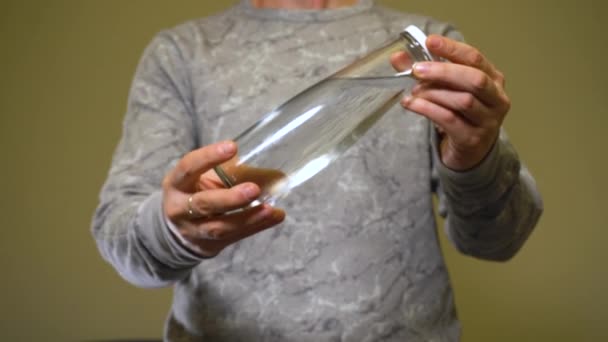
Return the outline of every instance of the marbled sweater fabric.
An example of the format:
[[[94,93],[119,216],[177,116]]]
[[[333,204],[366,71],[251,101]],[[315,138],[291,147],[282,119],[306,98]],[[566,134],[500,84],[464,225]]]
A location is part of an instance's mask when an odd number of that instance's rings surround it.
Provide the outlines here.
[[[127,281],[142,287],[174,286],[174,297],[165,328],[165,341],[347,341],[458,341],[460,334],[449,278],[438,243],[432,198],[437,193],[442,215],[446,216],[446,232],[456,248],[466,254],[484,259],[505,260],[514,255],[528,237],[542,212],[542,202],[533,181],[503,134],[480,166],[466,172],[453,172],[437,161],[433,126],[427,120],[396,105],[372,129],[332,165],[277,204],[288,212],[284,223],[231,246],[214,258],[204,260],[184,247],[171,234],[162,211],[161,180],[188,151],[225,139],[230,139],[284,101],[390,39],[411,23],[428,32],[463,39],[453,27],[426,17],[401,13],[375,5],[371,0],[361,0],[352,7],[322,10],[253,9],[246,1],[222,13],[160,32],[147,47],[134,77],[121,137],[91,228],[102,255]]]

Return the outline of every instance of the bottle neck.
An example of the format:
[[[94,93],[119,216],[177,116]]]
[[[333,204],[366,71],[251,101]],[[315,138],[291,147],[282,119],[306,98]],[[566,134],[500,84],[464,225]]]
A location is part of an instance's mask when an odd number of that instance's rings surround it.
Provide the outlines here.
[[[423,47],[424,42],[419,42],[413,35],[406,31],[402,31],[401,36],[402,40],[410,54],[413,58],[414,62],[428,61],[432,61],[433,58],[424,46]]]

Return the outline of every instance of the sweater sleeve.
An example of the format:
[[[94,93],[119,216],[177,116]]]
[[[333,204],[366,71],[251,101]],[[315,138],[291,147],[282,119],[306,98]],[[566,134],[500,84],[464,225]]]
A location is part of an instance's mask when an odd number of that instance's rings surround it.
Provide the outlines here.
[[[163,214],[161,184],[164,176],[184,154],[195,148],[197,144],[196,127],[191,101],[192,97],[187,75],[187,63],[183,60],[178,47],[169,34],[161,33],[149,44],[138,66],[130,91],[121,139],[114,154],[109,174],[101,191],[99,204],[93,217],[92,232],[102,256],[117,270],[120,275],[132,284],[143,287],[157,287],[166,286],[188,275],[191,269],[202,260],[184,248],[171,233]]]
[[[510,143],[505,132],[501,130],[500,136],[490,152],[478,166],[465,172],[456,172],[443,165],[438,154],[438,137],[434,126],[430,124],[432,156],[433,185],[439,199],[439,214],[445,218],[445,230],[450,240],[461,253],[483,259],[498,261],[505,261],[513,257],[522,246],[534,228],[543,210],[543,202],[534,180],[526,167],[522,165],[514,148]],[[462,34],[451,25],[432,22],[426,28],[427,32],[441,34],[456,40],[464,41]]]
[[[432,127],[431,147],[432,145],[433,175],[435,190],[439,198],[439,214],[446,218],[445,227],[448,237],[458,250],[465,254],[484,259],[498,261],[506,261],[513,257],[522,246],[532,231],[540,217],[543,209],[543,203],[534,180],[526,167],[521,165],[516,152],[503,131],[492,149],[482,162],[472,170],[458,172],[448,169],[440,160],[438,152],[437,134]]]

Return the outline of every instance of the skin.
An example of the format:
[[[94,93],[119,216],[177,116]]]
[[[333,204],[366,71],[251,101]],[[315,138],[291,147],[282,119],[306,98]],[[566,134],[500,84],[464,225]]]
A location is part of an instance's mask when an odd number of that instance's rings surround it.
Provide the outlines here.
[[[264,204],[256,206],[249,206],[260,194],[260,188],[254,183],[243,183],[227,189],[213,171],[213,167],[229,160],[237,154],[237,145],[231,141],[225,141],[200,148],[185,155],[176,166],[163,180],[163,209],[166,215],[176,226],[180,234],[186,239],[199,247],[205,257],[211,257],[216,255],[223,249],[231,244],[276,225],[284,220],[286,214],[283,210]],[[188,199],[192,196],[191,208],[195,215],[189,214]]]
[[[438,35],[432,35],[427,38],[427,47],[432,54],[446,59],[451,62],[422,62],[414,64],[414,75],[420,82],[413,90],[411,95],[404,98],[400,103],[406,108],[431,120],[437,128],[440,136],[439,151],[443,164],[452,170],[459,171],[469,170],[479,164],[489,152],[498,138],[501,125],[511,106],[510,100],[505,91],[505,79],[503,74],[484,56],[475,47]],[[392,55],[393,66],[400,71],[400,61],[404,56]]]
[[[402,106],[431,120],[436,126],[440,136],[439,151],[442,161],[448,168],[458,171],[471,169],[482,161],[498,138],[500,127],[510,107],[510,101],[504,90],[504,76],[475,47],[436,35],[430,35],[427,40],[427,47],[434,56],[446,58],[451,63],[439,62],[422,62],[414,65],[414,74],[420,83],[401,102]],[[165,214],[175,225],[182,236],[190,242],[198,246],[205,257],[212,257],[231,244],[281,223],[285,217],[284,211],[266,204],[249,206],[260,194],[260,187],[253,183],[242,183],[227,190],[212,168],[229,160],[237,154],[237,145],[231,141],[224,141],[197,149],[185,155],[163,181],[163,209]],[[352,5],[357,0],[253,0],[252,4],[257,7],[319,9]],[[396,70],[402,71],[407,63],[405,55],[397,53],[391,56],[391,63]],[[192,196],[192,204],[187,202]],[[191,208],[194,215],[188,213]]]
[[[357,3],[357,0],[252,0],[251,2],[254,7],[261,8],[270,8],[293,9],[314,9],[333,8],[337,8],[347,6],[351,6]]]

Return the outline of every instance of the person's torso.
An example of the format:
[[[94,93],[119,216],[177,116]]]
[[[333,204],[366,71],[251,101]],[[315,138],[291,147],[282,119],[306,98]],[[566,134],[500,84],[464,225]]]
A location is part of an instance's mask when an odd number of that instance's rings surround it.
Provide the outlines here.
[[[176,285],[173,308],[168,324],[167,339],[174,341],[450,341],[457,339],[458,330],[448,278],[437,240],[432,204],[428,121],[396,105],[363,137],[342,156],[316,177],[299,187],[276,205],[287,210],[287,219],[280,226],[258,234],[227,248],[217,257],[202,262],[189,277]],[[200,146],[232,138],[278,105],[394,36],[398,29],[412,23],[423,25],[425,18],[404,16],[401,21],[376,9],[338,20],[322,22],[273,21],[244,16],[237,8],[223,14],[191,23],[183,27],[197,44],[191,51],[190,71]]]

